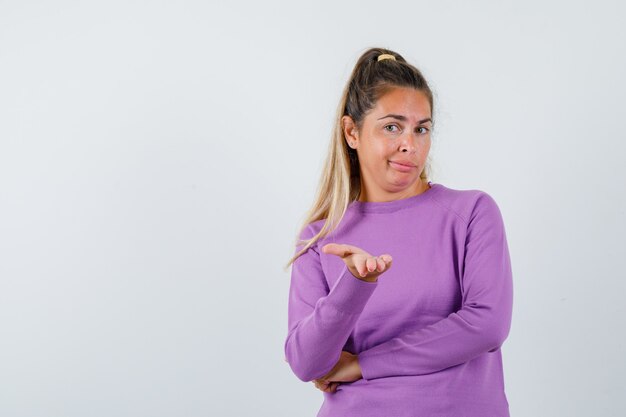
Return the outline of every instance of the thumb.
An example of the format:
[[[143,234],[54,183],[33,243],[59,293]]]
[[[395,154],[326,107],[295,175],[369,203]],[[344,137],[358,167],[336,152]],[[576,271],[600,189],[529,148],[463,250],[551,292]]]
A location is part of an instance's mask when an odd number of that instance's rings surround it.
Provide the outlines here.
[[[358,248],[354,246],[345,244],[330,243],[323,246],[322,250],[324,253],[336,255],[344,258],[355,253],[361,253],[362,251]]]

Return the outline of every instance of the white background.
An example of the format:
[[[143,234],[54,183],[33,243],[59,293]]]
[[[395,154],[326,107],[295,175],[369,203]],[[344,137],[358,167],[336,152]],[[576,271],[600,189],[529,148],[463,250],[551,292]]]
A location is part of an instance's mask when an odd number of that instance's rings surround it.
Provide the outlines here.
[[[511,332],[503,347],[506,390],[513,416],[625,416],[625,326],[626,184],[624,123],[626,116],[625,6],[619,1],[329,2],[56,1],[0,1],[0,415],[4,417],[195,416],[315,416],[324,395],[311,384],[300,382],[284,361],[289,271],[282,268],[292,254],[296,231],[312,201],[341,91],[359,54],[373,46],[392,48],[422,70],[435,93],[432,181],[457,189],[481,189],[495,197],[505,219],[514,275],[514,308]]]

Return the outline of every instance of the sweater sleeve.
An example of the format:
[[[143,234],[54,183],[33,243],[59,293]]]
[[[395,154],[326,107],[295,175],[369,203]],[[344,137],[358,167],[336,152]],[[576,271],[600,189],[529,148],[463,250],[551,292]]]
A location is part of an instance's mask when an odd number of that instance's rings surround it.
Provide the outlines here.
[[[358,359],[364,380],[392,376],[429,374],[469,361],[484,353],[496,351],[508,336],[512,315],[513,289],[511,265],[504,224],[499,208],[491,196],[483,192],[477,200],[467,223],[467,232],[465,236],[465,251],[461,281],[462,307],[441,320],[417,330],[408,332],[359,353]]]
[[[321,265],[319,249],[315,243],[294,261],[292,268],[288,302],[288,332],[284,345],[285,359],[297,377],[306,382],[322,377],[330,371],[339,360],[342,349],[347,341],[364,307],[377,286],[378,282],[369,282],[358,279],[351,273],[345,264],[332,288],[328,289],[328,284]],[[300,239],[307,239],[313,236],[310,225],[300,234]],[[305,245],[298,245],[296,252],[300,250]]]

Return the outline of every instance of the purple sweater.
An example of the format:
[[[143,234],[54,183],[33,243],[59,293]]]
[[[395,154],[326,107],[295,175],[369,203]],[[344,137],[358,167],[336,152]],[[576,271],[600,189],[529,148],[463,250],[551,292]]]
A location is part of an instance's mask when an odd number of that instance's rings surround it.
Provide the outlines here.
[[[334,393],[322,392],[324,400],[317,417],[509,417],[509,408],[504,387],[501,346],[509,334],[512,315],[513,289],[511,265],[503,219],[495,200],[484,191],[452,189],[429,181],[431,188],[416,196],[388,202],[352,202],[338,228],[299,257],[292,266],[288,305],[288,332],[284,346],[286,359],[295,375],[303,381],[311,381],[327,374],[338,361],[342,350],[357,354],[363,378],[353,382],[341,383]],[[374,282],[367,282],[354,277],[340,257],[322,252],[321,247],[330,242],[355,245],[375,256],[387,253],[393,257],[393,265]],[[323,219],[307,225],[299,238],[310,238],[321,229]]]

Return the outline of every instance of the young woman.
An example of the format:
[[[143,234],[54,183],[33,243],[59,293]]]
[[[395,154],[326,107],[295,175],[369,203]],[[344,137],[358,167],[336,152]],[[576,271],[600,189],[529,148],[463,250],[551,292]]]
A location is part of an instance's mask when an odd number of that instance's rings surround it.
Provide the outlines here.
[[[332,137],[317,196],[300,233],[295,255],[286,266],[292,266],[288,305],[288,333],[284,344],[285,359],[299,380],[312,381],[325,397],[317,417],[425,416],[509,417],[509,408],[504,386],[501,347],[509,333],[512,315],[513,289],[511,265],[503,219],[494,198],[482,190],[457,190],[429,180],[428,160],[433,124],[433,95],[423,75],[400,55],[387,49],[371,48],[360,57],[343,92]]]

